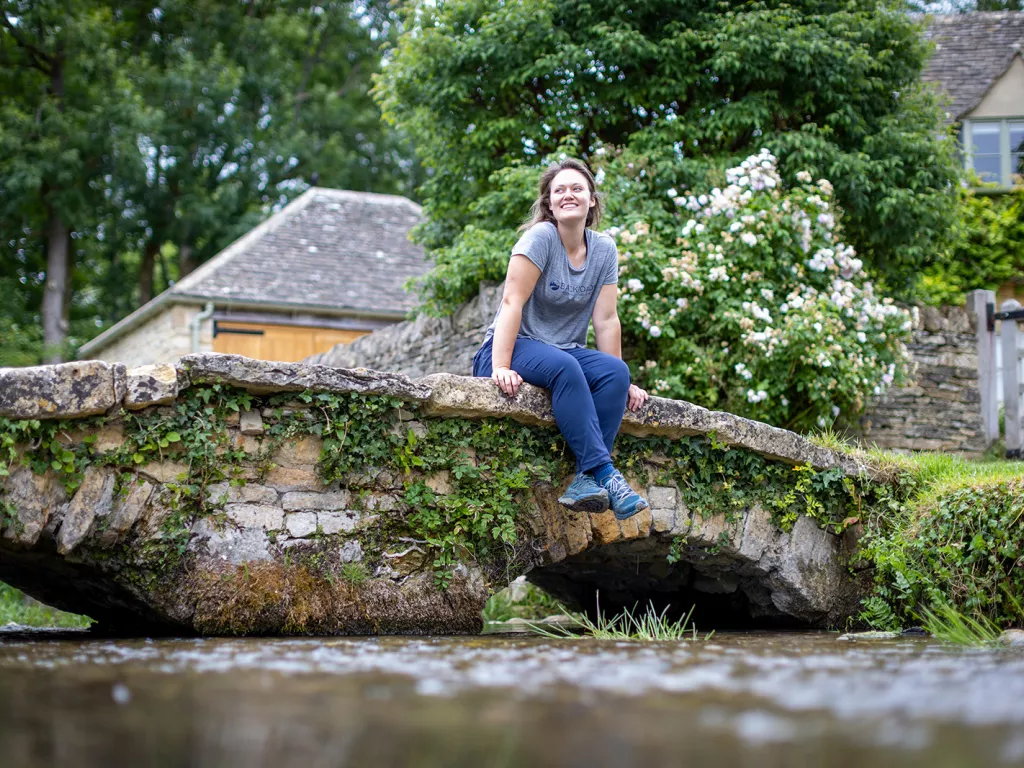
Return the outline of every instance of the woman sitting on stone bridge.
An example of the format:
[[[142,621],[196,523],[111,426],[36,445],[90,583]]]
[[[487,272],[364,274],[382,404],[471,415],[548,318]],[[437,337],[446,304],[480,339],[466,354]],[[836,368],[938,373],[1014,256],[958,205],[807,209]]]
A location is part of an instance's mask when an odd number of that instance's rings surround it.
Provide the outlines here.
[[[649,395],[631,382],[628,366],[621,360],[621,330],[617,312],[618,259],[614,240],[589,228],[598,224],[602,207],[593,176],[584,163],[568,158],[549,167],[541,177],[539,195],[510,257],[501,305],[474,359],[473,376],[491,377],[506,396],[514,397],[523,381],[550,390],[557,425],[576,456],[576,475],[559,502],[572,509],[603,513],[610,505],[617,518],[626,519],[648,506],[646,500],[633,491],[611,461],[611,451],[626,407],[638,411]],[[586,348],[588,326],[593,319],[597,350]]]

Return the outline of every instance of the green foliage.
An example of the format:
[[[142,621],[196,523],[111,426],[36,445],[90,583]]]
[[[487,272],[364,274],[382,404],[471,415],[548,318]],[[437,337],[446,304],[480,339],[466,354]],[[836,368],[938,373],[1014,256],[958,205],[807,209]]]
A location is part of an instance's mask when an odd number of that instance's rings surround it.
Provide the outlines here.
[[[977,289],[997,290],[1001,284],[1020,277],[1024,270],[1024,186],[1002,194],[986,194],[984,189],[965,187],[961,189],[952,245],[920,275],[917,293],[925,303],[963,305],[967,291]]]
[[[379,110],[369,95],[369,80],[380,64],[379,47],[395,29],[385,3],[326,1],[313,6],[292,0],[224,4],[213,0],[170,0],[160,3],[37,0],[32,2],[0,1],[0,178],[0,276],[0,364],[36,364],[41,357],[40,310],[46,283],[52,224],[59,223],[69,231],[71,277],[62,312],[69,329],[65,355],[206,260],[311,184],[369,191],[410,193],[420,169],[408,160],[403,137],[382,127]],[[5,300],[12,290],[22,294],[16,303]]]
[[[50,470],[55,472],[69,494],[74,492],[81,483],[87,466],[92,462],[92,446],[95,441],[95,435],[78,432],[80,440],[72,440],[72,433],[78,430],[88,431],[100,427],[105,421],[105,417],[100,416],[77,421],[73,427],[60,421],[44,420],[12,420],[0,417],[0,480],[8,475],[11,467],[18,461],[32,469],[34,474],[42,474]],[[30,450],[20,453],[19,446],[29,446]]]
[[[1024,594],[1024,574],[1019,564],[1024,561],[1024,477],[986,482],[970,481],[967,485],[927,497],[925,503],[908,506],[904,513],[872,527],[865,539],[863,553],[876,567],[876,590],[862,618],[876,626],[888,628],[918,621],[929,611],[942,618],[947,606],[977,622],[988,622],[1005,627],[1021,620],[1016,603]]]
[[[366,581],[369,576],[365,566],[361,563],[356,562],[352,563],[345,563],[341,565],[340,572],[340,576],[345,582],[354,586],[358,585]]]
[[[869,482],[846,478],[841,469],[815,470],[807,465],[795,466],[768,459],[758,453],[721,444],[713,437],[687,437],[674,439],[620,435],[617,441],[617,454],[636,462],[653,452],[665,458],[659,460],[660,472],[657,483],[677,485],[683,505],[706,518],[723,515],[727,522],[735,522],[746,509],[756,504],[769,511],[780,528],[788,532],[800,514],[808,515],[822,527],[840,533],[849,523],[850,512],[874,502],[877,495],[886,491]]]
[[[0,626],[11,623],[34,627],[88,628],[93,621],[88,617],[64,612],[32,601],[18,590],[8,585],[0,583]]]
[[[594,163],[615,162],[630,184],[605,191],[615,216],[635,215],[649,220],[652,210],[667,209],[666,189],[709,188],[721,183],[723,169],[765,146],[779,157],[784,178],[802,169],[834,181],[849,239],[871,270],[904,296],[944,239],[955,198],[948,190],[959,174],[952,139],[941,131],[940,110],[918,81],[928,51],[917,23],[887,2],[860,0],[851,3],[777,2],[694,4],[649,0],[630,3],[535,0],[497,5],[487,0],[406,3],[402,30],[374,89],[386,119],[411,137],[430,176],[422,188],[427,220],[418,237],[429,250],[445,249],[446,277],[457,276],[454,290],[448,282],[427,280],[428,299],[449,309],[475,292],[472,277],[501,280],[505,265],[496,259],[486,270],[475,246],[489,241],[477,232],[465,242],[459,238],[469,224],[495,233],[521,222],[528,210],[511,193],[483,218],[475,205],[499,183],[492,174],[502,169],[535,166],[539,159],[565,149]],[[454,267],[463,250],[467,268]],[[529,183],[520,196],[534,193]]]
[[[553,615],[569,614],[565,607],[548,593],[532,584],[526,583],[523,588],[522,598],[513,600],[510,589],[504,589],[492,595],[485,605],[482,616],[485,622],[492,621],[504,622],[514,618],[532,619],[537,620]]]
[[[424,480],[411,478],[406,482],[405,500],[411,509],[408,519],[416,537],[426,540],[437,552],[434,562],[440,585],[446,584],[453,566],[466,553],[481,562],[514,562],[517,557],[515,546],[518,541],[517,520],[519,510],[529,502],[533,486],[539,482],[558,482],[571,472],[566,446],[556,430],[525,427],[506,420],[486,420],[477,423],[453,419],[427,421],[427,435],[415,444],[420,462],[415,465],[425,474],[446,472],[451,489],[448,493],[435,493]]]
[[[619,309],[624,338],[634,357],[635,379],[654,392],[794,429],[829,426],[840,412],[857,413],[870,396],[904,380],[910,357],[903,342],[911,337],[912,315],[877,297],[852,249],[842,241],[830,183],[801,169],[788,182],[778,175],[774,157],[765,150],[726,172],[727,186],[680,195],[675,189],[667,190],[679,213],[660,217],[656,228],[643,221],[626,230],[609,229],[619,244]]]

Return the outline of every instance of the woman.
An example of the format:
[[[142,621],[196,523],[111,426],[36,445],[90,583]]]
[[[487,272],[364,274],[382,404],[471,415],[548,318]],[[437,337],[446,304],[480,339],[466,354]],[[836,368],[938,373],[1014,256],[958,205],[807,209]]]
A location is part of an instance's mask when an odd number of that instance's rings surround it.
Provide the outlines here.
[[[514,397],[523,381],[551,390],[555,422],[576,456],[576,475],[559,502],[571,509],[602,513],[610,506],[618,519],[626,519],[648,506],[646,500],[632,490],[611,461],[611,450],[627,405],[633,411],[639,410],[649,395],[631,382],[628,368],[621,358],[621,331],[617,311],[617,253],[613,239],[590,229],[600,221],[601,204],[591,172],[581,161],[568,159],[550,166],[541,177],[539,195],[510,258],[501,305],[474,360],[473,376],[490,376],[506,396]],[[586,349],[587,330],[592,318],[598,350]]]

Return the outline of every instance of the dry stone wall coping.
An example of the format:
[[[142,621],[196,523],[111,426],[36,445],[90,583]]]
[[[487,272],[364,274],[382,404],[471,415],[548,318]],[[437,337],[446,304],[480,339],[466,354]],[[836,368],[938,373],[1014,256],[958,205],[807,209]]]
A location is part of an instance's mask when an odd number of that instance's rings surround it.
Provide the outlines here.
[[[242,388],[254,394],[306,391],[392,396],[417,406],[425,416],[470,418],[507,417],[528,425],[553,426],[554,421],[549,394],[545,390],[524,384],[514,399],[504,396],[489,380],[438,373],[414,380],[404,375],[364,369],[344,369],[312,364],[259,361],[236,355],[199,354],[184,356],[173,373],[168,367],[150,366],[126,372],[123,366],[97,362],[74,363],[21,369],[0,369],[0,415],[12,418],[73,418],[107,412],[121,405],[134,409],[165,403],[172,389],[176,397],[186,386],[219,383]],[[640,413],[626,412],[621,431],[636,436],[660,436],[674,439],[696,435],[712,435],[722,444],[750,450],[789,464],[808,464],[818,470],[838,467],[851,476],[865,473],[868,467],[847,454],[823,448],[792,432],[723,412],[711,411],[688,402],[652,397]],[[343,509],[343,499],[304,493],[303,507],[286,495],[286,509]],[[314,456],[280,456],[278,466],[307,468]],[[162,483],[181,469],[168,461],[162,473],[148,466],[146,473]],[[298,483],[277,485],[281,491],[319,490]],[[246,428],[255,432],[255,417],[246,417]],[[289,450],[302,452],[298,442]]]

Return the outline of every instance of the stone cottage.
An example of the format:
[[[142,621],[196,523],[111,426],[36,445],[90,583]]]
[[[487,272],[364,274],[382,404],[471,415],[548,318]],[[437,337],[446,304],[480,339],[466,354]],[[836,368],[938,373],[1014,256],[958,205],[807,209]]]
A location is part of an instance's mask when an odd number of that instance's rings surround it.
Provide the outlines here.
[[[79,358],[121,362],[130,366],[175,361],[182,355],[197,352],[225,352],[263,360],[296,361],[349,342],[365,334],[403,320],[414,303],[403,287],[408,279],[423,274],[428,268],[422,249],[408,240],[409,230],[421,220],[420,206],[401,196],[312,188],[173,286],[83,346]]]
[[[978,12],[929,17],[924,37],[934,45],[934,51],[922,77],[923,81],[932,83],[949,98],[947,119],[957,125],[965,167],[976,171],[983,181],[991,182],[1005,188],[1022,183],[1020,163],[1024,149],[1024,12]]]

